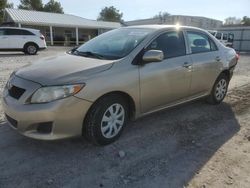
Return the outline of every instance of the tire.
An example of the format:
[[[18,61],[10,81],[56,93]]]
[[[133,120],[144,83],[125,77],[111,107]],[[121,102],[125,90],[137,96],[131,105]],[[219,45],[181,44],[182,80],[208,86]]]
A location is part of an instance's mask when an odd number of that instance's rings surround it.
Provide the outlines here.
[[[34,43],[29,43],[25,45],[24,49],[24,53],[29,55],[33,55],[37,54],[38,48],[38,46]]]
[[[115,141],[120,137],[128,119],[128,104],[126,100],[122,97],[118,95],[110,95],[102,98],[97,101],[90,109],[85,119],[83,127],[83,134],[88,140],[94,144],[99,145],[106,145],[111,143]],[[111,112],[114,112],[112,117]]]
[[[221,73],[215,82],[215,83],[212,90],[210,95],[208,96],[207,101],[209,103],[214,105],[219,104],[223,101],[227,93],[229,83],[229,79],[227,75],[223,73]]]

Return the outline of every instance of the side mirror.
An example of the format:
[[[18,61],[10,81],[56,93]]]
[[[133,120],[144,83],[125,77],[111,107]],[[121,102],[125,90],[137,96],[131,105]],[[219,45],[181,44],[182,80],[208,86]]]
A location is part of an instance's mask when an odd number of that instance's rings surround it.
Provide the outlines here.
[[[159,62],[163,61],[164,57],[164,55],[162,51],[160,50],[148,50],[150,51],[146,51],[143,56],[143,61],[146,62]]]

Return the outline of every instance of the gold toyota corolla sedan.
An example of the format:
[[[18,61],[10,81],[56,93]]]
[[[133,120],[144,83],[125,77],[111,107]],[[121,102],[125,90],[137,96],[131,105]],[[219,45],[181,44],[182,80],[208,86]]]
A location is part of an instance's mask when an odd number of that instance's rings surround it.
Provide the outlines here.
[[[52,140],[84,135],[87,139],[96,144],[103,145],[113,142],[120,136],[128,120],[135,119],[144,115],[189,101],[204,97],[212,104],[219,104],[224,98],[227,92],[228,85],[239,57],[234,50],[226,47],[206,31],[197,28],[180,26],[148,25],[150,26],[141,26],[125,27],[108,32],[95,38],[65,54],[41,60],[24,67],[12,73],[4,90],[2,102],[7,122],[18,132],[28,137],[44,140]]]

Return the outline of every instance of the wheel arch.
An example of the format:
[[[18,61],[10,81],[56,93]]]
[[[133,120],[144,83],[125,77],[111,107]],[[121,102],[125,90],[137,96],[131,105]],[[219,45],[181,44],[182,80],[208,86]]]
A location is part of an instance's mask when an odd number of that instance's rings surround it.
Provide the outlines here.
[[[96,100],[95,101],[88,110],[87,114],[91,109],[97,102],[101,100],[105,97],[117,95],[120,96],[127,101],[129,105],[128,104],[129,110],[129,119],[134,119],[135,117],[136,109],[136,105],[134,99],[127,93],[123,91],[113,91],[106,93],[102,95]]]
[[[39,48],[39,46],[36,42],[32,41],[28,41],[30,42],[26,42],[23,47],[24,51],[26,47],[28,44],[34,44],[37,48],[38,50]]]
[[[217,78],[222,74],[225,74],[227,77],[229,81],[231,76],[230,75],[230,70],[226,69],[224,70],[219,74]]]
[[[129,115],[128,119],[130,120],[135,118],[135,116],[136,108],[135,103],[133,99],[128,93],[121,91],[112,91],[107,93],[106,93],[102,95],[96,100],[95,101],[89,108],[83,120],[82,129],[82,133],[83,137],[85,135],[87,130],[86,123],[87,120],[89,115],[90,115],[91,111],[95,105],[96,104],[101,100],[106,97],[108,97],[117,96],[117,95],[122,97],[123,98],[127,101],[129,105],[128,106]]]

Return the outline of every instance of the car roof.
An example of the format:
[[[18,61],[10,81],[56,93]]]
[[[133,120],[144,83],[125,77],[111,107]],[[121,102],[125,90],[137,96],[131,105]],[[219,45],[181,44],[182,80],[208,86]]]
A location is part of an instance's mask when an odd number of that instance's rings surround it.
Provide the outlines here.
[[[199,28],[190,26],[174,25],[137,25],[133,26],[128,26],[124,28],[129,28],[148,29],[160,30],[169,29],[178,28],[191,29],[203,31],[207,32],[206,30]]]
[[[39,30],[35,29],[28,28],[18,27],[0,27],[0,29],[19,29],[31,31],[35,32],[39,32]]]

